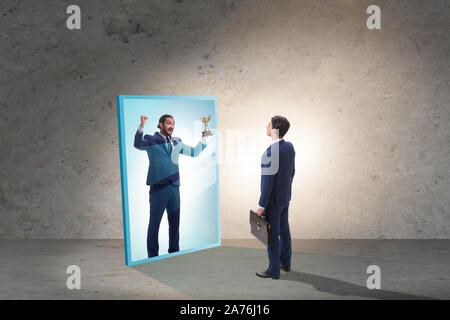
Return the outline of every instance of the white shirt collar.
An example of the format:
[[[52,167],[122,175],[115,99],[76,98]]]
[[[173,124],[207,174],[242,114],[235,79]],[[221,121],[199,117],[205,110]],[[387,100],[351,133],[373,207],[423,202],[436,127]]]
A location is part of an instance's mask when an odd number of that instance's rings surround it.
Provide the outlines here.
[[[172,137],[170,136],[168,136],[167,137],[165,137],[164,135],[159,132],[157,132],[160,136],[164,138],[165,142],[167,139],[167,138],[168,137],[169,139],[169,141],[172,141]]]
[[[284,139],[282,138],[272,141],[271,145],[276,143]]]

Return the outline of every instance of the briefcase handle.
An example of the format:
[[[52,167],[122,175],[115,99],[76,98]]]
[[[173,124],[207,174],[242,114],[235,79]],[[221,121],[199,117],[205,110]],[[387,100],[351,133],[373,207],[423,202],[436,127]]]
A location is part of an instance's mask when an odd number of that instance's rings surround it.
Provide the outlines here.
[[[256,214],[256,212],[252,210],[249,211],[251,212],[258,216],[267,221],[267,218],[265,214],[263,213],[264,214],[260,216]]]

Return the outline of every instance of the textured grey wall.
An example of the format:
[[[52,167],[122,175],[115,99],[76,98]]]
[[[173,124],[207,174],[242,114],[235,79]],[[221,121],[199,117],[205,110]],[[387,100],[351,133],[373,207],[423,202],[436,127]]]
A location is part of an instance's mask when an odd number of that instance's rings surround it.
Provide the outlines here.
[[[297,172],[291,209],[291,229],[294,238],[448,238],[450,230],[450,118],[450,38],[450,9],[448,1],[375,1],[382,9],[382,29],[374,32],[366,28],[366,9],[373,1],[270,1],[266,0],[238,1],[168,1],[21,1],[3,0],[1,4],[0,35],[0,142],[0,238],[122,238],[122,221],[116,104],[115,96],[124,94],[217,95],[219,107],[219,125],[221,129],[263,129],[273,114],[284,114],[291,120],[292,127],[286,138],[294,143],[297,153]],[[227,238],[249,238],[247,209],[257,206],[260,168],[245,168],[234,162],[220,165],[222,237]],[[82,8],[82,31],[70,31],[65,28],[66,7],[74,2]],[[244,152],[245,157],[259,160],[260,154]],[[222,147],[225,151],[232,143],[226,139]]]

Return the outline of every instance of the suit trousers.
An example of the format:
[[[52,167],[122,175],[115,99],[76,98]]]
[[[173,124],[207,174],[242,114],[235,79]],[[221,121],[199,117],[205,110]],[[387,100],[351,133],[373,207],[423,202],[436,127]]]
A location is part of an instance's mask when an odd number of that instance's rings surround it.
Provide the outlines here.
[[[283,208],[279,209],[272,209],[268,206],[265,213],[267,219],[271,225],[273,237],[273,244],[267,247],[269,262],[269,266],[266,272],[274,276],[280,276],[280,263],[285,267],[290,267],[291,265],[292,246],[291,241],[291,237],[288,219],[288,214],[289,204]]]
[[[151,257],[158,256],[159,247],[158,236],[161,220],[165,210],[167,210],[167,215],[169,226],[169,246],[168,253],[179,251],[179,232],[180,210],[180,199],[179,186],[169,184],[162,186],[151,186],[149,191],[150,211],[150,217],[147,236],[147,250],[149,258]]]

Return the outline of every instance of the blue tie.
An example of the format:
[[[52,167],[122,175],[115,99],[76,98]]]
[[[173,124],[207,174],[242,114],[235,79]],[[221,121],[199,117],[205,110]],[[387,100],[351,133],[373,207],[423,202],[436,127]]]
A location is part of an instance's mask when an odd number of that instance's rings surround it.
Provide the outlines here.
[[[172,151],[172,147],[169,137],[166,138],[168,145],[168,151],[170,155]]]

